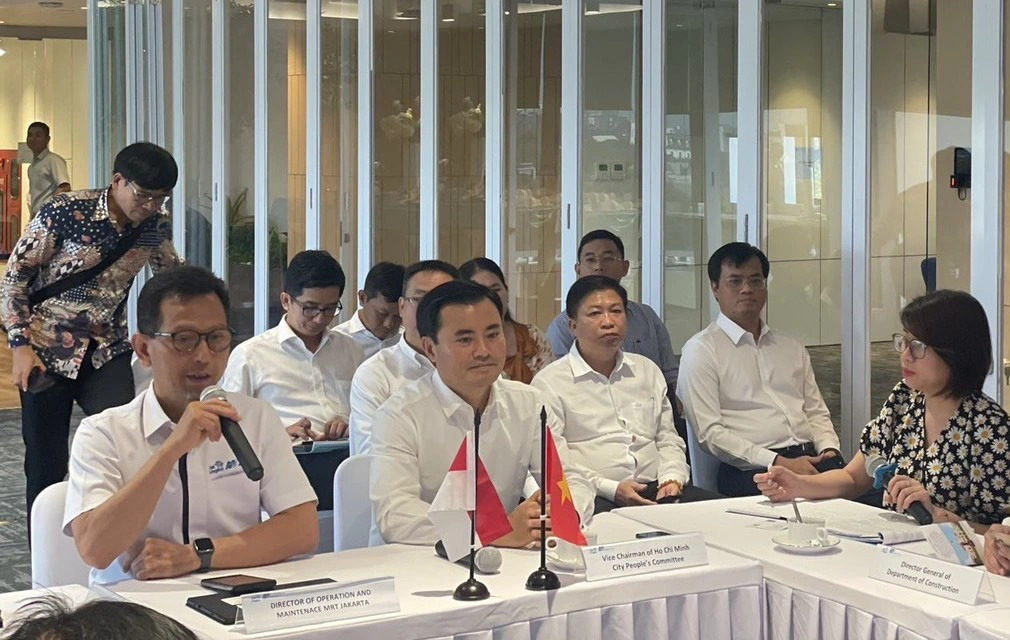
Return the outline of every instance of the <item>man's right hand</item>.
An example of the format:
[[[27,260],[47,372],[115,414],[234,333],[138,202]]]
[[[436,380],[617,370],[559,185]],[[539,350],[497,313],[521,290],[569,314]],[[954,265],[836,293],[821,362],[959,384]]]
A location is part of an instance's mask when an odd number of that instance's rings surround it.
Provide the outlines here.
[[[23,345],[13,348],[12,379],[12,383],[17,387],[23,391],[27,391],[30,377],[33,370],[38,369],[44,372],[46,368],[33,349],[30,345]]]
[[[615,502],[620,506],[652,505],[656,503],[641,496],[640,492],[646,489],[647,485],[630,480],[620,482],[615,493]]]
[[[311,422],[307,417],[302,417],[296,422],[285,428],[292,440],[305,441],[319,440],[322,436],[311,429]]]
[[[180,457],[200,445],[206,438],[216,443],[221,437],[220,418],[225,417],[239,423],[240,417],[234,406],[220,398],[206,401],[191,402],[187,407],[182,417],[163,447],[172,453],[173,457]]]
[[[795,458],[788,458],[781,456],[776,456],[772,465],[783,467],[799,475],[815,475],[819,473],[815,465],[821,462],[825,454],[815,456],[803,456]]]
[[[513,529],[511,533],[501,537],[493,542],[494,546],[518,548],[523,548],[532,544],[539,547],[540,541],[540,497],[541,493],[539,490],[524,501],[509,514],[508,518]],[[550,508],[550,500],[549,495],[546,500],[545,510],[547,535],[551,535]]]

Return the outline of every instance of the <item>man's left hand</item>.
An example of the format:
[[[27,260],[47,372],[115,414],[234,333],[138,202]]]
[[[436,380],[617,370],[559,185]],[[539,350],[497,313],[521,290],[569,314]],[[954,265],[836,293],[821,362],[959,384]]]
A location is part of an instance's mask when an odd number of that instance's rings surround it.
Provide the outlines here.
[[[673,481],[662,486],[658,489],[657,496],[657,501],[667,497],[675,497],[680,495],[682,491],[682,488],[679,482]]]
[[[176,577],[194,572],[200,568],[200,560],[192,546],[179,544],[161,539],[152,537],[146,539],[138,555],[133,560],[130,566],[130,571],[138,580],[147,580]]]
[[[323,432],[323,439],[328,440],[338,440],[347,437],[349,424],[346,419],[338,416],[331,419],[324,425]]]

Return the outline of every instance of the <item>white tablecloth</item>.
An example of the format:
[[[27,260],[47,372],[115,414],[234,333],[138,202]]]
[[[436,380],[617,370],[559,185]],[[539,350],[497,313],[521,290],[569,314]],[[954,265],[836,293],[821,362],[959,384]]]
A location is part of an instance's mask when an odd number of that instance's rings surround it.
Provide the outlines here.
[[[966,616],[958,621],[959,640],[1005,640],[1010,638],[1010,606],[1002,605],[995,605],[982,611]],[[1003,580],[1010,580],[1010,578],[1003,578]]]
[[[614,512],[657,529],[672,532],[703,532],[707,545],[725,549],[762,563],[766,585],[768,637],[772,639],[859,638],[898,640],[923,638],[943,640],[956,636],[958,618],[978,612],[983,605],[971,606],[868,578],[869,571],[881,552],[878,546],[843,539],[838,547],[816,556],[801,556],[779,550],[770,538],[785,527],[758,517],[725,513],[728,506],[767,503],[758,497],[704,502],[619,509]],[[813,504],[803,503],[800,508],[827,516],[829,528],[832,518],[880,519],[888,512],[845,500],[831,500]],[[1010,605],[1010,580],[995,577],[992,581],[997,603]],[[924,542],[905,546],[905,550],[923,552]],[[792,515],[792,506],[788,504],[777,506],[786,515]]]
[[[90,599],[93,595],[86,587],[79,585],[68,585],[46,589],[37,589],[11,592],[0,594],[0,617],[3,621],[4,629],[9,628],[13,622],[19,618],[20,608],[27,605],[33,601],[48,595],[59,595],[72,607],[76,607]]]
[[[613,580],[586,583],[581,575],[561,574],[562,589],[546,593],[528,592],[524,587],[526,577],[537,567],[539,551],[503,550],[504,562],[500,574],[480,577],[493,595],[489,600],[465,604],[451,599],[453,588],[467,578],[467,569],[438,558],[431,549],[401,545],[391,545],[312,557],[243,572],[284,582],[322,577],[345,581],[392,575],[395,579],[401,613],[302,628],[293,631],[246,635],[243,625],[224,626],[185,606],[188,596],[207,594],[198,584],[203,575],[153,582],[128,581],[109,587],[117,596],[152,607],[183,623],[205,638],[341,638],[371,640],[378,638],[452,638],[456,640],[517,640],[538,639],[605,640],[662,638],[703,639],[761,637],[761,567],[755,562],[712,548],[708,549],[709,565]],[[593,520],[600,543],[634,539],[634,534],[649,528],[611,514]]]

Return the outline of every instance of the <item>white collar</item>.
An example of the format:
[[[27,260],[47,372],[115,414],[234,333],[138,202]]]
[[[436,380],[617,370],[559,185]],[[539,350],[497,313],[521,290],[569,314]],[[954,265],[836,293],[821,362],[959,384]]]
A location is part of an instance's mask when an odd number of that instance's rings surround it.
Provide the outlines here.
[[[603,375],[591,367],[582,356],[578,348],[578,342],[576,339],[573,343],[568,355],[569,362],[574,378],[578,378],[587,375],[593,374],[599,376]],[[614,375],[620,372],[625,368],[631,369],[631,361],[625,358],[625,354],[623,349],[618,351],[616,363],[614,368],[610,376],[603,376],[611,380]]]
[[[167,425],[174,428],[174,424],[168,417],[156,396],[154,389],[153,380],[146,390],[141,393],[145,394],[142,400],[141,409],[141,419],[143,432],[146,439],[150,439],[156,432]]]
[[[291,340],[297,340],[297,344],[307,351],[309,351],[303,340],[298,336],[287,322],[287,315],[284,314],[277,326],[278,331],[277,335],[278,343],[283,344]],[[316,352],[322,349],[322,348],[330,338],[331,330],[327,328],[321,335],[321,339],[319,347]]]
[[[738,346],[745,335],[749,335],[751,333],[741,327],[722,313],[720,313],[716,323],[731,340],[733,344]],[[769,327],[762,320],[761,325],[761,330],[757,342],[764,338],[770,331]]]
[[[446,417],[450,418],[458,411],[465,408],[470,413],[472,425],[473,409],[457,393],[447,386],[437,371],[432,376],[434,392]],[[499,376],[492,385],[487,404],[482,415],[482,420],[492,416],[500,393],[499,387],[502,381]]]
[[[393,348],[399,349],[402,356],[406,358],[412,359],[419,364],[429,369],[434,370],[434,364],[423,354],[414,349],[407,341],[405,333],[403,333],[400,339]]]

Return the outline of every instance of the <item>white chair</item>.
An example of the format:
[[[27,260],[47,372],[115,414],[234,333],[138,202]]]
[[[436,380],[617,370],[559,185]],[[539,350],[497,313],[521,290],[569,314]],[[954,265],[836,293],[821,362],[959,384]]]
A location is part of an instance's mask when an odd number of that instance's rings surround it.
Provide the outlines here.
[[[694,425],[688,420],[687,427],[687,441],[690,458],[690,466],[692,483],[699,488],[718,493],[718,485],[717,478],[720,461],[698,443]]]
[[[31,512],[31,564],[33,588],[46,588],[74,584],[88,586],[90,569],[80,557],[73,539],[63,533],[62,526],[68,483],[64,481],[47,487],[40,493],[33,504]]]
[[[343,461],[338,467],[334,477],[333,504],[334,519],[333,526],[333,550],[338,551],[368,547],[370,531],[373,521],[372,506],[369,497],[369,479],[371,456],[365,455],[354,455]]]

